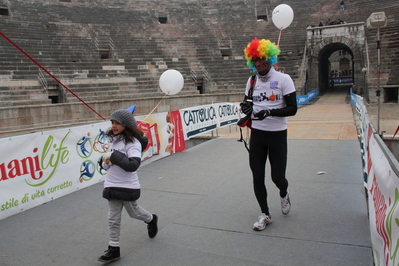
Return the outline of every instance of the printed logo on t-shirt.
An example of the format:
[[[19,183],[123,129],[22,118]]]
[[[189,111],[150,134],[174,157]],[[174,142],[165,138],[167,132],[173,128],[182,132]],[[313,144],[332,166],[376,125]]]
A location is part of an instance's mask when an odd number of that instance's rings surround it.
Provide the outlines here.
[[[278,81],[270,81],[270,89],[278,89]]]
[[[273,91],[272,94],[268,96],[267,95],[266,93],[262,93],[259,95],[255,95],[253,96],[253,100],[254,102],[271,101],[277,101],[281,100],[281,95],[279,94],[275,95]]]

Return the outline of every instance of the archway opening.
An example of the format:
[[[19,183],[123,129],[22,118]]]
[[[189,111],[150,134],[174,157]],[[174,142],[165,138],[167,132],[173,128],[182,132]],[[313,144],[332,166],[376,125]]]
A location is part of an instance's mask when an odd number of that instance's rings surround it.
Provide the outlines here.
[[[354,79],[354,58],[353,53],[349,47],[342,43],[332,43],[327,45],[320,51],[318,60],[319,64],[319,81],[320,95],[328,91],[347,90],[348,92],[353,83]]]

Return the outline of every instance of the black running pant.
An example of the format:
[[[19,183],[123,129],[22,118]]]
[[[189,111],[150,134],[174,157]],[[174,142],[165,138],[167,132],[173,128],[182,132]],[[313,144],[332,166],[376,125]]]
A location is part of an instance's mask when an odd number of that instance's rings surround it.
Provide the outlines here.
[[[255,129],[251,129],[251,135],[250,144],[249,161],[253,176],[253,183],[255,195],[261,209],[261,213],[269,214],[269,210],[267,202],[267,192],[265,184],[265,170],[267,158],[268,156],[271,168],[271,176],[272,180],[279,189],[280,191],[280,196],[283,197],[287,194],[288,182],[285,176],[287,161],[287,130],[279,131],[264,131]]]

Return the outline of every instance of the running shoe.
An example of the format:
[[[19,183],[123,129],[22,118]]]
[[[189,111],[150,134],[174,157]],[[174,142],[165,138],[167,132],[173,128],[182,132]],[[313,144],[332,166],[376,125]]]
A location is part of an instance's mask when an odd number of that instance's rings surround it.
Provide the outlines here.
[[[281,209],[283,214],[286,215],[290,212],[291,206],[290,197],[289,199],[289,194],[287,191],[287,195],[284,197],[282,197],[280,198],[281,202]]]
[[[254,223],[253,228],[256,231],[261,231],[265,229],[266,227],[266,225],[270,224],[272,222],[271,215],[267,215],[264,213],[263,213],[258,217],[258,221]]]

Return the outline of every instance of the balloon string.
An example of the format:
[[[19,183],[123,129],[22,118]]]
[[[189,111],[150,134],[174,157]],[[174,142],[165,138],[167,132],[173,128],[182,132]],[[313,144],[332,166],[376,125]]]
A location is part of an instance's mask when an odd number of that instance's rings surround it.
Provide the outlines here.
[[[277,45],[278,47],[279,45],[282,33],[282,29],[281,28],[279,33]]]
[[[152,114],[159,105],[164,98],[169,94],[167,93],[165,93],[165,94],[158,103],[151,111],[143,120],[144,121]]]
[[[279,47],[279,45],[282,33],[282,28],[280,28],[279,34],[278,38],[277,47]],[[279,70],[278,63],[274,64],[275,71],[276,69],[278,71]]]

